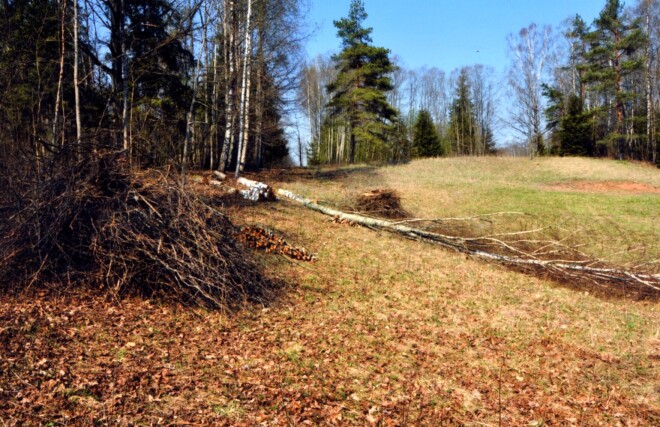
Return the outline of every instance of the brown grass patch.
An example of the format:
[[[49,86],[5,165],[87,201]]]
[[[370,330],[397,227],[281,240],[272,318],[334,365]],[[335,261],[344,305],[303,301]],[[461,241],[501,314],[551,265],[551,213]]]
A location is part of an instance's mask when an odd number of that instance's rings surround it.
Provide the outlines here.
[[[561,183],[549,185],[549,187],[553,189],[575,191],[586,192],[609,193],[647,194],[660,194],[660,187],[656,187],[648,184],[635,182],[604,181],[600,182],[586,181],[574,181],[576,182]]]

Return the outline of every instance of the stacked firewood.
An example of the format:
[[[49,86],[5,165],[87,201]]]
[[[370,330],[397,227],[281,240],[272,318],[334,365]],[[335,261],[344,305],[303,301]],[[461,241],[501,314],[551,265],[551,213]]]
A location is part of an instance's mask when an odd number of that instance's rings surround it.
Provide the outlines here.
[[[236,235],[236,240],[251,248],[262,250],[268,253],[272,253],[284,255],[290,258],[302,261],[311,261],[315,260],[315,256],[309,253],[303,248],[298,248],[291,245],[282,238],[271,231],[260,227],[252,226],[242,226]]]

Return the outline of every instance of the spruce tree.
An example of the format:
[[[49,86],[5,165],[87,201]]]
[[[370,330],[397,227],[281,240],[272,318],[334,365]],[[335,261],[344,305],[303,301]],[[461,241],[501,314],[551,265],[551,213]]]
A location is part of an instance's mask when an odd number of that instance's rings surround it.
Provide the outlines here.
[[[342,51],[332,58],[337,64],[338,77],[327,87],[332,96],[329,103],[330,113],[334,116],[341,116],[348,123],[350,136],[349,162],[354,164],[358,147],[361,153],[365,153],[359,160],[368,160],[366,153],[372,153],[377,150],[387,150],[387,140],[392,131],[392,125],[398,113],[387,101],[386,92],[393,88],[389,75],[395,68],[389,59],[389,49],[373,46],[371,36],[372,28],[363,28],[363,22],[367,17],[362,0],[352,0],[348,17],[333,22],[342,41]]]
[[[452,105],[450,113],[450,136],[453,141],[454,153],[461,155],[475,154],[476,150],[476,136],[475,127],[476,119],[474,111],[474,106],[471,98],[469,81],[466,68],[461,70],[458,80],[455,98]]]
[[[419,157],[432,157],[439,156],[444,154],[439,134],[430,114],[427,110],[421,110],[417,116],[413,129],[413,146],[415,151],[415,155]]]
[[[593,149],[590,114],[583,112],[583,103],[579,96],[571,94],[568,99],[568,104],[565,112],[560,121],[560,149],[561,155],[591,156],[593,153]]]

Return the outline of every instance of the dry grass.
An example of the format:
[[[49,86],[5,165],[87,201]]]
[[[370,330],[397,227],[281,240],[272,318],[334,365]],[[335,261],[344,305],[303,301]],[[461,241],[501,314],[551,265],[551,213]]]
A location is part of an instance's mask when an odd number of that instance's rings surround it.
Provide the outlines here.
[[[555,184],[577,182],[630,182],[660,188],[660,174],[656,168],[646,165],[605,160],[574,158],[543,158],[532,161],[518,158],[451,158],[414,161],[408,165],[379,168],[354,168],[318,173],[323,179],[282,184],[294,192],[310,198],[340,205],[354,193],[377,187],[390,187],[401,195],[403,207],[414,216],[426,218],[447,218],[466,217],[497,212],[522,212],[526,215],[496,217],[472,223],[477,234],[526,230],[549,227],[546,234],[537,238],[567,239],[568,243],[584,245],[580,248],[593,256],[617,263],[633,266],[660,259],[660,197],[656,194],[624,192],[578,192],[563,188],[557,188]],[[465,223],[451,222],[455,227]]]
[[[658,303],[600,299],[427,245],[367,229],[333,223],[321,215],[284,203],[237,208],[231,213],[238,222],[272,228],[318,255],[316,263],[298,263],[271,257],[264,259],[273,272],[294,284],[287,298],[271,308],[227,316],[129,299],[121,303],[75,297],[1,297],[0,314],[0,419],[10,424],[117,424],[198,423],[224,425],[577,425],[660,425],[660,307]],[[375,187],[368,174],[392,176],[401,172],[385,169],[363,173],[325,180],[286,184],[319,199],[343,187]],[[400,190],[410,206],[412,197],[393,179],[385,184]]]

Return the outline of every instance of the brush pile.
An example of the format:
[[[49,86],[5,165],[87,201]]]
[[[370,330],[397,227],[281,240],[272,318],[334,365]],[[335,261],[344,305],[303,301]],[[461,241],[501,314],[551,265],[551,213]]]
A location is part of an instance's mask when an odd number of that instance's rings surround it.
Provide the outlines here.
[[[377,217],[391,219],[401,219],[409,217],[409,213],[405,211],[401,205],[401,200],[400,196],[396,191],[389,189],[377,189],[358,195],[356,199],[356,211],[369,214]]]
[[[291,245],[282,238],[271,231],[260,227],[252,226],[243,226],[236,235],[236,239],[247,247],[264,251],[267,253],[272,253],[284,255],[290,258],[302,261],[312,261],[316,258],[304,248],[298,248]]]
[[[249,300],[264,301],[271,297],[275,288],[273,283],[262,275],[258,265],[233,238],[235,228],[225,216],[182,190],[174,180],[162,175],[149,180],[139,180],[129,173],[123,162],[123,153],[110,153],[89,155],[80,160],[68,153],[59,153],[30,179],[10,187],[16,192],[0,201],[0,288],[18,289],[34,285],[63,286],[82,283],[96,287],[101,286],[117,294],[134,293],[172,297],[181,302],[212,308],[230,308]]]

